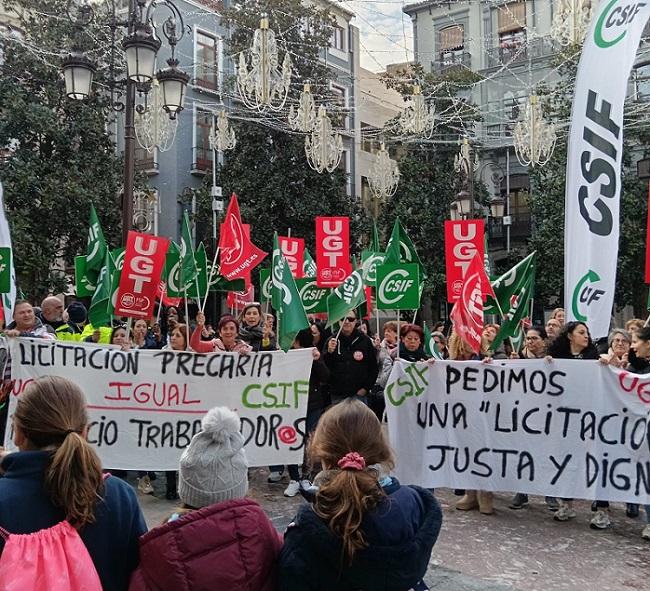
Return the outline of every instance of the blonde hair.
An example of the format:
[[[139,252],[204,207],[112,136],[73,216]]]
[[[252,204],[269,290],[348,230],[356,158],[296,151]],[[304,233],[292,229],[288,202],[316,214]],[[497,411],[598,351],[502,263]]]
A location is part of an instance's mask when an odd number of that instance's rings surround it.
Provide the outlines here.
[[[447,345],[450,360],[468,360],[474,358],[475,353],[471,348],[468,343],[463,340],[454,330],[450,336]],[[480,354],[487,355],[489,351],[490,344],[486,337],[482,335],[481,339]]]
[[[50,463],[45,472],[45,487],[53,504],[64,511],[66,519],[78,529],[95,521],[95,508],[103,487],[103,479],[99,457],[83,435],[89,421],[84,394],[76,384],[62,377],[48,376],[32,381],[18,398],[13,420],[32,446],[53,451]]]
[[[378,473],[371,465],[381,464],[383,470],[389,472],[394,466],[393,455],[376,416],[366,405],[356,400],[349,399],[332,407],[321,417],[309,447],[311,462],[319,461],[330,470],[329,477],[323,479],[315,498],[314,509],[336,535],[342,538],[342,557],[352,563],[355,553],[368,546],[362,530],[362,522],[365,514],[386,497],[377,479]],[[360,470],[338,469],[338,461],[350,452],[356,452],[363,457],[366,467]]]

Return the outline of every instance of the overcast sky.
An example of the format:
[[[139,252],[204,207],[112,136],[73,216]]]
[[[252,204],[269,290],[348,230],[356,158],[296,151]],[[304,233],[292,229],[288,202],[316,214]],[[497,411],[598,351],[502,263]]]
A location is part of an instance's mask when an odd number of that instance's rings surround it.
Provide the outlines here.
[[[387,64],[407,61],[407,47],[409,61],[413,56],[412,50],[413,40],[412,28],[409,16],[402,12],[402,7],[406,4],[413,4],[415,0],[404,1],[400,0],[386,0],[382,1],[366,0],[344,0],[340,2],[356,13],[356,18],[352,21],[360,30],[360,42],[361,66],[373,71],[381,71]]]

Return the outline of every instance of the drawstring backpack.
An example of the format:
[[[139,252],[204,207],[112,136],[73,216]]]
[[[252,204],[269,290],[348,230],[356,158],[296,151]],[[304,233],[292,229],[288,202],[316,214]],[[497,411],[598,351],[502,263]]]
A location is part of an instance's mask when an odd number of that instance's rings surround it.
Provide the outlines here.
[[[78,532],[69,522],[64,520],[53,526],[30,534],[12,534],[0,526],[0,537],[6,541],[0,557],[0,591],[103,591],[100,579],[91,557]]]
[[[75,528],[66,520],[51,527],[29,534],[12,534],[0,527],[0,535],[6,542],[0,558],[0,590],[5,591],[97,591],[102,591],[102,586],[94,564],[84,544]]]

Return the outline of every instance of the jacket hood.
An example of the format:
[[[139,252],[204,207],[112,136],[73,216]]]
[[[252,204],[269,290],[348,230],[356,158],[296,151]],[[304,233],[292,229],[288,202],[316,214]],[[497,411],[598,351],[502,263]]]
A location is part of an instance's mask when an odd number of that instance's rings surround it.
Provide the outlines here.
[[[438,537],[442,521],[442,515],[439,505],[431,493],[419,487],[412,486],[400,488],[409,488],[415,491],[423,509],[423,517],[414,536],[400,543],[385,545],[370,542],[368,547],[355,555],[353,569],[343,568],[343,578],[351,584],[349,588],[372,589],[408,589],[418,582],[425,574],[432,548]],[[301,507],[295,522],[302,532],[301,540],[308,546],[305,550],[319,557],[319,561],[327,562],[322,568],[336,572],[341,570],[341,541],[314,511],[311,505]],[[375,512],[375,519],[381,522],[382,505]],[[387,527],[400,527],[399,523],[392,522]],[[392,502],[390,494],[385,502]]]

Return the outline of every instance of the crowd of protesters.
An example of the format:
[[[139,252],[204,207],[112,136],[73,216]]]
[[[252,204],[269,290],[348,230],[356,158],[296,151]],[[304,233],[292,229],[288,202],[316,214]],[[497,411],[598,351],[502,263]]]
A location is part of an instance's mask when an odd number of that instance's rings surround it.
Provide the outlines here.
[[[493,359],[589,359],[637,373],[650,373],[650,329],[637,319],[613,330],[605,341],[594,343],[584,322],[565,322],[563,309],[555,309],[544,326],[529,326],[519,347],[509,339],[494,349],[500,325],[485,324],[479,354],[443,323],[432,326],[436,357],[427,354],[423,329],[414,323],[384,322],[379,335],[351,309],[333,334],[320,319],[312,318],[309,328],[297,333],[293,348],[313,348],[306,421],[309,442],[302,466],[270,466],[269,483],[279,483],[289,474],[284,496],[302,495],[310,502],[302,506],[283,537],[278,535],[259,505],[248,497],[248,466],[236,413],[226,408],[213,408],[203,419],[201,428],[181,457],[179,471],[166,472],[166,497],[180,504],[164,523],[148,533],[135,492],[126,481],[127,473],[104,467],[86,439],[88,420],[84,394],[71,381],[53,376],[33,381],[19,397],[13,417],[14,442],[19,451],[5,456],[0,467],[0,588],[10,575],[5,563],[24,552],[25,537],[12,535],[47,531],[52,535],[32,541],[45,547],[60,536],[64,548],[76,534],[81,539],[103,589],[163,590],[170,589],[302,589],[309,578],[309,588],[426,590],[423,577],[441,525],[441,512],[431,492],[414,486],[402,486],[391,474],[395,460],[385,438],[384,391],[394,363],[444,360],[489,362]],[[24,300],[15,302],[13,320],[4,330],[5,335],[112,345],[124,349],[168,349],[176,351],[252,353],[277,349],[273,316],[256,303],[247,304],[238,316],[225,314],[212,327],[200,310],[191,323],[174,306],[165,309],[156,322],[117,323],[111,327],[93,327],[82,302],[72,302],[65,310],[61,299],[49,296],[38,310]],[[458,491],[457,510],[494,514],[493,491]],[[577,516],[571,499],[545,498],[556,521],[565,522]],[[608,500],[594,500],[591,528],[605,529],[611,526]],[[153,494],[154,473],[138,472],[139,493]],[[516,493],[508,507],[523,510],[530,504],[527,494]],[[650,540],[650,506],[646,506],[643,537]],[[639,505],[626,505],[628,518],[640,517]],[[4,399],[0,427],[4,432],[8,407]],[[9,359],[5,372],[5,384],[11,380]]]

